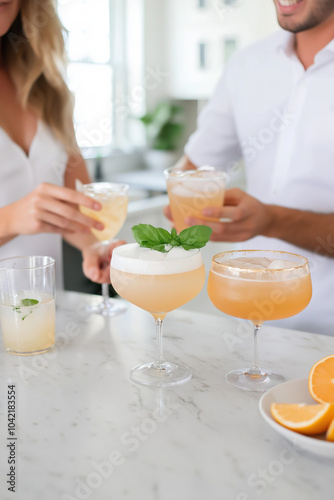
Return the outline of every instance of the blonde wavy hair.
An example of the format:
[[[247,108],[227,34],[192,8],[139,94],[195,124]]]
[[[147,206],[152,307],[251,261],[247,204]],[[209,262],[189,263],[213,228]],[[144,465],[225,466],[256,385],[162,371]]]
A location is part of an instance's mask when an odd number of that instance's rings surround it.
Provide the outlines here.
[[[24,109],[28,106],[35,110],[40,118],[49,125],[54,134],[63,144],[67,150],[77,149],[73,126],[73,97],[67,86],[63,77],[66,61],[63,33],[64,29],[58,17],[54,0],[22,0],[20,12],[6,35],[2,37],[1,51],[2,59],[16,84],[20,101]]]

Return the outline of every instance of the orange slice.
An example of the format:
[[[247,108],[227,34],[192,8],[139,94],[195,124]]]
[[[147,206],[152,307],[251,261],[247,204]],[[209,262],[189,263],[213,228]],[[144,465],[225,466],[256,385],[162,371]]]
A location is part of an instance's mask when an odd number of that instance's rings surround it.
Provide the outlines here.
[[[283,404],[273,403],[270,408],[272,416],[278,423],[291,430],[304,434],[311,435],[320,434],[326,431],[334,417],[334,404],[327,403],[323,404],[308,405],[302,404]]]
[[[326,440],[330,441],[334,441],[334,419],[333,419],[329,426],[329,427],[326,434]]]
[[[322,403],[334,403],[334,355],[330,355],[320,360],[312,366],[309,376],[309,391],[311,395],[317,402]]]

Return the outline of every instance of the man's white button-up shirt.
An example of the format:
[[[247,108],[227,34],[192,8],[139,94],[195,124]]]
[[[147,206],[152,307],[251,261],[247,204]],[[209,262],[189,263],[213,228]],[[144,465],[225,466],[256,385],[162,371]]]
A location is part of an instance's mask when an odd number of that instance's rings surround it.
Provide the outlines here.
[[[309,211],[324,213],[334,213],[334,39],[317,54],[313,65],[305,70],[294,51],[294,36],[282,30],[272,36],[245,49],[235,56],[227,66],[211,99],[200,115],[197,130],[190,138],[184,152],[196,166],[209,165],[226,170],[229,176],[233,176],[235,163],[243,157],[245,167],[248,192],[262,202]],[[280,321],[279,325],[304,330],[334,335],[334,236],[324,240],[320,238],[314,253],[273,238],[257,237],[242,244],[243,248],[273,249],[290,251],[304,255],[309,259],[313,284],[313,298],[307,309],[295,317]],[[316,253],[321,246],[333,253],[333,257],[323,257]]]

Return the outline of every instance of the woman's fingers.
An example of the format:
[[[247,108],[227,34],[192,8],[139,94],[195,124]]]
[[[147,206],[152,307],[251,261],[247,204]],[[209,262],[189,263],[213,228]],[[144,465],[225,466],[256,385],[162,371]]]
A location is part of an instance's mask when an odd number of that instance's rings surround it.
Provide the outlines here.
[[[99,210],[102,208],[102,204],[92,198],[72,189],[64,187],[60,187],[52,184],[47,183],[43,183],[38,186],[37,190],[44,195],[48,196],[73,204],[81,205],[94,210]]]
[[[73,220],[70,220],[56,213],[51,212],[44,210],[40,210],[39,217],[41,224],[48,224],[54,227],[60,228],[61,233],[65,231],[73,233],[74,232],[80,232],[89,233],[90,229],[85,225],[79,223]]]
[[[90,279],[95,282],[100,283],[110,283],[110,263],[112,252],[117,246],[123,245],[125,241],[120,240],[110,244],[108,248],[103,245],[96,244],[86,249],[83,253],[83,270],[85,275]]]
[[[74,224],[81,232],[83,228],[93,228],[99,230],[104,229],[104,225],[100,222],[81,213],[76,206],[71,204],[65,203],[49,197],[45,197],[39,202],[42,206],[42,210],[51,214],[57,215],[59,218],[59,226],[64,228],[68,228],[75,231]]]

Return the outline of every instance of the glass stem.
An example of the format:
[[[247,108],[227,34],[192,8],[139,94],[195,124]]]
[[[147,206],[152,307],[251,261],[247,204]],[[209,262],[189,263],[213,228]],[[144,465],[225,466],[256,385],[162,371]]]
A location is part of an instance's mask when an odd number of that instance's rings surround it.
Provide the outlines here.
[[[258,334],[262,325],[261,324],[258,324],[254,325],[254,360],[251,369],[249,369],[248,374],[255,377],[263,375],[263,373],[260,366],[258,362]]]
[[[163,319],[162,319],[158,317],[155,321],[156,321],[156,327],[157,347],[157,359],[155,363],[155,367],[159,369],[163,369],[165,367],[165,363],[163,353],[162,332]]]
[[[109,284],[107,283],[103,283],[102,286],[102,295],[104,304],[107,305],[109,298]]]

